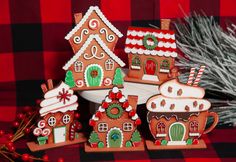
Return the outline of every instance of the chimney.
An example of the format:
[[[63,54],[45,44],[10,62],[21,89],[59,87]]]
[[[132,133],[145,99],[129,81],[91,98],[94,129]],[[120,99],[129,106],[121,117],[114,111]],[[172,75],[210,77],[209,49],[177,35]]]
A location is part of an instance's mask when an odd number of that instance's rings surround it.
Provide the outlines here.
[[[161,19],[161,29],[164,30],[169,30],[170,25],[170,21],[172,20],[168,19]]]
[[[78,24],[82,18],[82,13],[76,13],[74,14],[75,24]]]
[[[130,95],[128,95],[128,101],[130,106],[131,106],[134,111],[136,111],[138,99],[138,96]]]

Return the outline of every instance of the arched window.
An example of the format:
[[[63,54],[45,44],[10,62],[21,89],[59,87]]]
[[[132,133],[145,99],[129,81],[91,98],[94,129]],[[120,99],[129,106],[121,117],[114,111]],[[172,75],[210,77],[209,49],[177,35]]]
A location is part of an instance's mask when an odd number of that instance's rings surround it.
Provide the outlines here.
[[[105,69],[108,70],[113,70],[114,66],[114,61],[111,59],[107,59],[105,62]]]
[[[190,133],[197,133],[198,131],[198,125],[199,125],[197,121],[192,121],[188,124],[190,124],[189,127],[190,125],[189,130],[190,128]]]
[[[162,122],[158,122],[157,125],[157,133],[160,134],[165,134],[165,124]]]
[[[70,121],[70,115],[66,114],[65,114],[62,119],[62,120],[64,124],[68,124]]]
[[[162,60],[160,68],[160,72],[167,73],[169,73],[170,69],[170,64],[169,60],[165,59],[163,60]]]
[[[82,72],[83,70],[83,62],[79,61],[76,61],[74,64],[74,68],[75,72]]]
[[[141,62],[139,57],[138,56],[134,56],[132,59],[131,68],[133,69],[137,69],[137,70],[141,69]]]

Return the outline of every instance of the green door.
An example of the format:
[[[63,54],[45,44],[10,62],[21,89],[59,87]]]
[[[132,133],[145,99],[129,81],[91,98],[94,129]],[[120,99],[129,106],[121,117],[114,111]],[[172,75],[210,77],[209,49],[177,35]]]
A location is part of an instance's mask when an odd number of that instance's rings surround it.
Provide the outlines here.
[[[122,145],[122,141],[123,137],[121,132],[120,130],[116,128],[112,128],[108,133],[107,144],[108,142],[108,147],[121,147]]]
[[[185,126],[181,123],[175,123],[170,126],[170,130],[169,132],[171,141],[183,141],[183,140],[185,133]]]
[[[88,87],[93,86],[100,86],[102,82],[103,76],[103,71],[101,66],[95,64],[91,64],[93,65],[90,65],[86,68],[85,73],[86,75],[85,76],[86,84]]]

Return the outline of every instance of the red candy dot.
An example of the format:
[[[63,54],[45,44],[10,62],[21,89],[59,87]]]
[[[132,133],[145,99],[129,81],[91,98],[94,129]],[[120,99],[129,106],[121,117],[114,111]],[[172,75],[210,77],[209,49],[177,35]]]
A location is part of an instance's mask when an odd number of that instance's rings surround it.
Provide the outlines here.
[[[100,118],[102,114],[100,113],[102,112],[97,111],[99,112],[96,112],[95,116],[99,118]]]
[[[28,161],[30,156],[28,155],[30,154],[23,154],[21,158],[22,158],[23,161]]]
[[[128,101],[127,101],[123,103],[123,107],[126,108],[130,107],[129,106],[129,105]]]
[[[161,141],[160,140],[156,140],[155,143],[155,145],[161,145]]]
[[[122,96],[123,96],[121,92],[118,92],[116,95],[117,100],[118,99],[122,98]]]
[[[90,126],[95,126],[96,122],[94,120],[90,120],[89,123]]]
[[[133,111],[133,110],[129,112],[129,116],[134,116],[136,114],[135,111]]]
[[[111,99],[115,99],[116,96],[115,93],[114,93],[111,91],[110,90],[109,97]]]
[[[199,144],[199,140],[198,139],[194,139],[192,144],[195,145]]]
[[[135,121],[135,125],[140,125],[141,124],[141,120],[139,119],[138,119]]]
[[[109,104],[107,102],[103,102],[101,106],[103,107],[101,108],[108,108]]]

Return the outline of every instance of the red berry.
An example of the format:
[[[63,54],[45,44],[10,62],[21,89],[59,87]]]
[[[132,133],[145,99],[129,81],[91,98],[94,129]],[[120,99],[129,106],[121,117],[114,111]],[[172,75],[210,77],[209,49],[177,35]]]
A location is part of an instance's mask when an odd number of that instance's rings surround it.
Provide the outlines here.
[[[107,102],[103,102],[101,106],[103,107],[101,108],[108,108],[109,104]]]
[[[20,120],[24,118],[24,114],[23,113],[19,113],[17,116],[17,120],[18,119]]]
[[[5,133],[3,130],[0,130],[0,137],[2,137]]]
[[[96,122],[94,120],[90,120],[89,123],[90,126],[95,126]]]
[[[17,128],[18,126],[19,128],[19,122],[15,121],[14,123],[13,121],[13,127]]]
[[[24,112],[27,112],[32,111],[32,108],[29,106],[25,106],[23,109]]]
[[[32,116],[33,112],[31,111],[27,112],[28,117],[29,116]]]
[[[123,103],[123,107],[126,108],[130,107],[129,106],[129,102],[127,101]]]
[[[9,142],[5,144],[7,148],[8,147],[14,146],[14,143],[13,142]]]
[[[79,113],[75,113],[74,117],[77,119],[81,116],[80,115]]]
[[[82,128],[82,124],[80,123],[79,122],[76,126],[77,130],[81,130]]]
[[[12,140],[14,136],[14,135],[10,133],[10,134],[7,135],[8,140]]]
[[[15,154],[12,154],[12,157],[16,159],[20,157],[19,156],[17,153],[13,153]]]
[[[118,92],[116,95],[117,100],[118,99],[122,98],[122,96],[123,96],[121,92]]]
[[[25,128],[25,131],[24,129],[25,134],[29,134],[31,130],[29,129],[31,128]]]
[[[135,121],[135,125],[140,125],[141,124],[141,120],[139,119],[138,119]]]
[[[129,112],[129,116],[131,116],[131,117],[135,115],[136,114],[135,111],[133,111],[133,110]]]
[[[56,161],[59,162],[64,162],[64,159],[62,158],[60,158]]]
[[[155,143],[155,145],[161,145],[161,141],[160,140],[156,140]]]
[[[115,93],[114,94],[111,90],[108,97],[111,99],[115,99],[116,96]]]
[[[28,161],[30,156],[28,155],[30,154],[25,154],[27,153],[23,154],[21,158],[22,158],[23,161]]]
[[[15,151],[15,147],[13,146],[9,146],[11,147],[7,147],[10,152],[14,152]]]
[[[95,115],[96,117],[100,118],[102,114],[100,113],[102,112],[97,111]]]
[[[44,160],[42,161],[49,161],[49,159],[48,155],[44,155],[42,159]]]
[[[41,102],[41,101],[42,100],[38,99],[35,101],[38,106]]]

